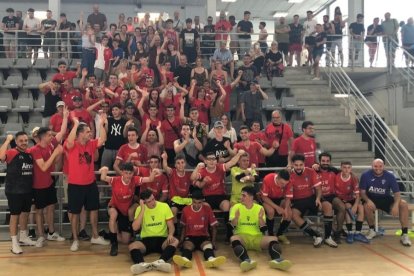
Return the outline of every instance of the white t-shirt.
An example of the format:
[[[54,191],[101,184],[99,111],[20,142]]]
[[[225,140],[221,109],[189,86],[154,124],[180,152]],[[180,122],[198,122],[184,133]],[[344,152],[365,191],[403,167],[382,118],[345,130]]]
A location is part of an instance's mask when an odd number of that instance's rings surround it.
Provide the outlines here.
[[[96,68],[103,70],[105,69],[105,65],[104,54],[105,47],[103,47],[101,43],[95,43],[95,47],[97,51],[96,58],[94,66]]]
[[[303,25],[304,31],[304,37],[312,35],[310,34],[314,32],[315,32],[316,26],[318,24],[316,20],[312,19],[313,20],[306,20]]]
[[[33,30],[27,34],[29,35],[40,35],[40,32],[38,32],[41,28],[41,23],[39,19],[35,18],[35,17],[31,19],[28,17],[26,17],[25,21],[24,19],[23,27],[27,27]]]

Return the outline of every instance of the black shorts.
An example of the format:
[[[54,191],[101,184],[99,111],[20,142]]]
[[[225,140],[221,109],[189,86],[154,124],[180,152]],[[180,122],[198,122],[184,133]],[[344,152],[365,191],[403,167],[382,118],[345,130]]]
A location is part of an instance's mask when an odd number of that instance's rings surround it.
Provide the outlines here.
[[[41,46],[41,39],[40,35],[28,35],[26,39],[26,45],[29,47],[36,48],[40,48]]]
[[[302,216],[306,214],[317,214],[318,212],[318,208],[315,203],[316,198],[313,194],[313,196],[306,198],[294,200],[292,200],[292,209],[296,209],[300,211]]]
[[[327,201],[328,202],[332,204],[333,201],[336,196],[332,194],[333,195],[322,196],[321,202]]]
[[[315,37],[313,36],[308,36],[306,37],[305,38],[305,45],[314,46],[316,43]]]
[[[271,198],[272,202],[277,205],[280,206],[282,201],[283,201],[283,198]]]
[[[373,197],[369,197],[371,201],[375,204],[376,208],[384,211],[390,214],[391,208],[394,202],[394,198],[391,196],[385,196],[383,197],[378,198]]]
[[[145,237],[147,238],[142,238],[141,242],[143,243],[146,249],[145,255],[147,255],[153,253],[159,253],[161,254],[163,252],[162,245],[165,241],[167,237]]]
[[[132,226],[128,216],[123,214],[117,209],[118,213],[117,220],[118,232],[126,232],[131,233],[132,227],[130,226]]]
[[[93,184],[85,185],[80,185],[68,184],[68,208],[70,213],[77,214],[81,212],[82,207],[85,207],[85,210],[90,211],[99,210],[99,193],[98,188],[96,182],[91,183]]]
[[[169,205],[171,208],[174,207],[178,209],[180,211],[182,211],[184,207],[188,206],[186,205],[179,204],[171,201],[170,200]]]
[[[6,193],[6,195],[11,216],[12,215],[19,215],[23,212],[26,213],[30,212],[32,203],[33,195],[32,193],[20,194],[12,194]]]
[[[183,242],[188,241],[194,244],[194,250],[201,250],[202,252],[201,244],[202,244],[207,241],[211,241],[210,238],[211,237],[203,236],[186,236]]]
[[[225,200],[229,200],[229,196],[225,195],[212,195],[210,196],[205,196],[205,202],[208,203],[213,210],[219,210],[221,202]]]
[[[289,43],[285,43],[279,42],[278,44],[278,48],[280,52],[281,52],[286,56],[288,55],[289,51]]]
[[[33,195],[34,199],[34,202],[37,209],[43,209],[48,206],[56,204],[57,202],[56,188],[53,185],[49,187],[44,189],[34,189]]]

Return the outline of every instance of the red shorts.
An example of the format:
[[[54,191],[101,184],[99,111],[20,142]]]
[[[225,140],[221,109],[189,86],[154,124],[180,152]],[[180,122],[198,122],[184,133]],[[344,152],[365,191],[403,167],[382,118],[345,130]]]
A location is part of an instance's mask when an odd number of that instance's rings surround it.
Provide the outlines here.
[[[292,43],[294,44],[290,44],[289,47],[289,52],[301,52],[302,50],[302,44],[298,43]]]

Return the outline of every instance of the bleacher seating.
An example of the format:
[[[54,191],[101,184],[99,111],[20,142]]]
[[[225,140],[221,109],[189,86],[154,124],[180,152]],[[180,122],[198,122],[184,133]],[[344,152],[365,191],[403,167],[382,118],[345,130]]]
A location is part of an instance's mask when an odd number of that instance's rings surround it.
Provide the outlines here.
[[[14,58],[4,58],[6,59],[2,59],[0,63],[0,69],[3,70],[8,70],[12,68],[14,66],[15,60]]]
[[[23,88],[31,90],[32,89],[38,89],[39,84],[43,83],[42,82],[42,79],[40,75],[38,74],[29,74],[28,79],[23,81]]]
[[[29,112],[33,110],[33,99],[31,98],[20,97],[16,102],[15,107],[11,110],[14,112]]]
[[[10,89],[19,89],[23,87],[23,79],[21,75],[10,75],[4,82],[2,86],[3,88]]]
[[[303,108],[298,106],[295,97],[283,97],[281,100],[281,107],[285,114],[285,117],[286,121],[292,121],[292,119],[299,119],[303,118]],[[296,112],[296,118],[293,117],[293,116]]]
[[[18,132],[23,130],[23,125],[20,123],[8,123],[4,125],[3,133],[2,133],[1,137],[5,137],[9,134],[13,134],[13,135]]]

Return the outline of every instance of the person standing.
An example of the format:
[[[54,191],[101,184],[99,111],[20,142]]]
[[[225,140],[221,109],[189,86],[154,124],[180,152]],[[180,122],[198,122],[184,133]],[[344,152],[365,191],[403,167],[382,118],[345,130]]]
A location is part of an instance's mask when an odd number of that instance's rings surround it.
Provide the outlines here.
[[[411,56],[414,54],[414,48],[413,50],[414,42],[414,22],[413,17],[409,17],[411,18],[408,18],[407,22],[401,29],[401,33],[402,45]],[[406,64],[408,68],[411,60],[411,64],[414,61],[405,53]]]
[[[33,246],[37,243],[31,240],[27,234],[27,226],[28,218],[32,203],[33,193],[32,189],[33,173],[33,160],[28,150],[28,135],[24,132],[17,132],[15,138],[16,148],[8,149],[9,146],[13,139],[13,135],[7,135],[6,140],[0,148],[0,161],[7,163],[6,177],[5,182],[5,192],[8,202],[8,206],[10,210],[10,216],[9,229],[12,242],[11,247],[11,253],[18,254],[24,253],[19,244]],[[20,238],[17,237],[19,224],[20,226]]]
[[[7,16],[3,17],[2,22],[2,30],[4,31],[3,38],[3,44],[5,48],[6,56],[6,58],[12,58],[16,57],[16,50],[17,42],[15,36],[15,31],[19,29],[20,25],[19,24],[19,19],[15,16],[14,15],[14,10],[13,8],[9,8],[5,11],[9,14]]]
[[[316,144],[314,136],[314,124],[310,121],[304,121],[302,125],[302,129],[303,133],[302,135],[293,140],[292,147],[290,154],[290,158],[295,155],[300,154],[304,156],[305,160],[305,167],[311,168],[316,162]],[[289,159],[288,167],[290,167],[292,163]]]
[[[290,51],[288,67],[293,65],[293,58],[296,54],[296,59],[297,65],[295,66],[300,66],[301,64],[300,58],[301,60],[302,45],[303,27],[299,22],[299,15],[294,15],[293,19],[293,23],[292,23],[288,25],[289,31],[289,53]]]
[[[261,113],[262,115],[262,101],[268,99],[267,95],[261,88],[257,81],[252,81],[250,84],[250,90],[244,93],[243,93],[241,101],[241,113],[243,122],[247,125],[251,125],[254,120],[260,122],[261,129],[263,127],[263,123]]]
[[[333,25],[334,29],[334,33],[332,34],[331,45],[331,53],[334,58],[335,58],[335,51],[337,47],[338,49],[338,53],[341,67],[342,65],[343,67],[343,51],[342,42],[343,28],[345,27],[345,23],[342,19],[342,14],[340,13],[335,13],[334,18],[334,20],[330,23]]]
[[[383,29],[381,25],[379,23],[379,18],[377,17],[373,19],[373,24],[369,25],[367,29],[367,35],[365,39],[365,43],[367,44],[369,51],[369,57],[370,67],[373,67],[373,64],[375,56],[377,52],[378,44],[378,36],[382,34],[383,33]]]
[[[199,33],[196,29],[192,28],[192,20],[193,19],[190,18],[186,19],[186,28],[182,30],[179,37],[180,37],[180,48],[181,54],[183,54],[187,56],[188,61],[190,64],[195,62],[197,56],[201,54],[200,49],[200,37]]]
[[[49,58],[55,55],[56,53],[56,35],[55,30],[57,25],[57,21],[53,19],[52,18],[52,11],[47,9],[46,14],[47,18],[41,21],[41,32],[43,35],[43,50],[45,57],[45,58]],[[50,51],[50,54],[48,54],[48,51]]]
[[[105,31],[107,28],[107,19],[105,14],[99,12],[99,6],[98,4],[94,4],[93,7],[93,13],[89,15],[87,19],[87,23],[89,23],[93,28],[95,25],[99,25],[99,31]]]
[[[288,60],[287,59],[289,51],[289,27],[285,22],[285,17],[280,17],[279,19],[279,23],[275,28],[275,35],[276,33],[275,41],[277,41],[279,50],[284,56],[284,60]]]
[[[388,11],[384,16],[384,20],[381,25],[383,29],[383,40],[387,61],[387,65],[394,65],[395,55],[396,50],[398,46],[398,36],[399,24],[396,18],[391,18],[391,15]]]
[[[251,21],[249,20],[250,18],[251,12],[249,11],[245,11],[243,20],[239,21],[237,25],[237,32],[240,33],[238,38],[239,40],[240,49],[240,53],[243,57],[246,54],[248,54],[251,47],[251,35],[253,32],[253,25]]]
[[[90,219],[92,227],[92,233],[91,244],[109,245],[109,242],[98,235],[98,223],[99,193],[94,172],[94,162],[97,149],[105,143],[107,137],[104,123],[107,119],[105,114],[102,113],[99,128],[99,139],[91,139],[92,133],[88,125],[79,122],[77,118],[72,118],[74,125],[67,139],[64,144],[64,148],[68,163],[68,208],[71,215],[71,225],[73,237],[73,242],[70,249],[72,251],[78,251],[79,247],[78,227],[79,221],[79,214],[84,206],[86,211],[90,211]]]
[[[32,58],[32,50],[34,51],[33,55],[33,59],[37,61],[38,55],[38,49],[40,48],[41,44],[40,29],[41,31],[41,23],[39,19],[34,17],[34,12],[36,11],[32,8],[29,8],[27,12],[28,16],[24,21],[23,25],[23,29],[27,34],[26,44],[27,46],[27,58]]]
[[[307,18],[303,24],[304,48],[305,47],[307,49],[308,53],[308,59],[306,63],[308,66],[313,60],[313,48],[315,44],[314,33],[315,35],[316,29],[317,21],[313,19],[313,11],[307,11]]]
[[[358,63],[359,53],[362,49],[363,45],[363,41],[365,32],[365,28],[363,23],[364,15],[362,14],[358,14],[357,17],[357,21],[350,24],[349,29],[351,38],[350,42],[351,41],[349,53],[349,67],[357,65],[361,65]]]

